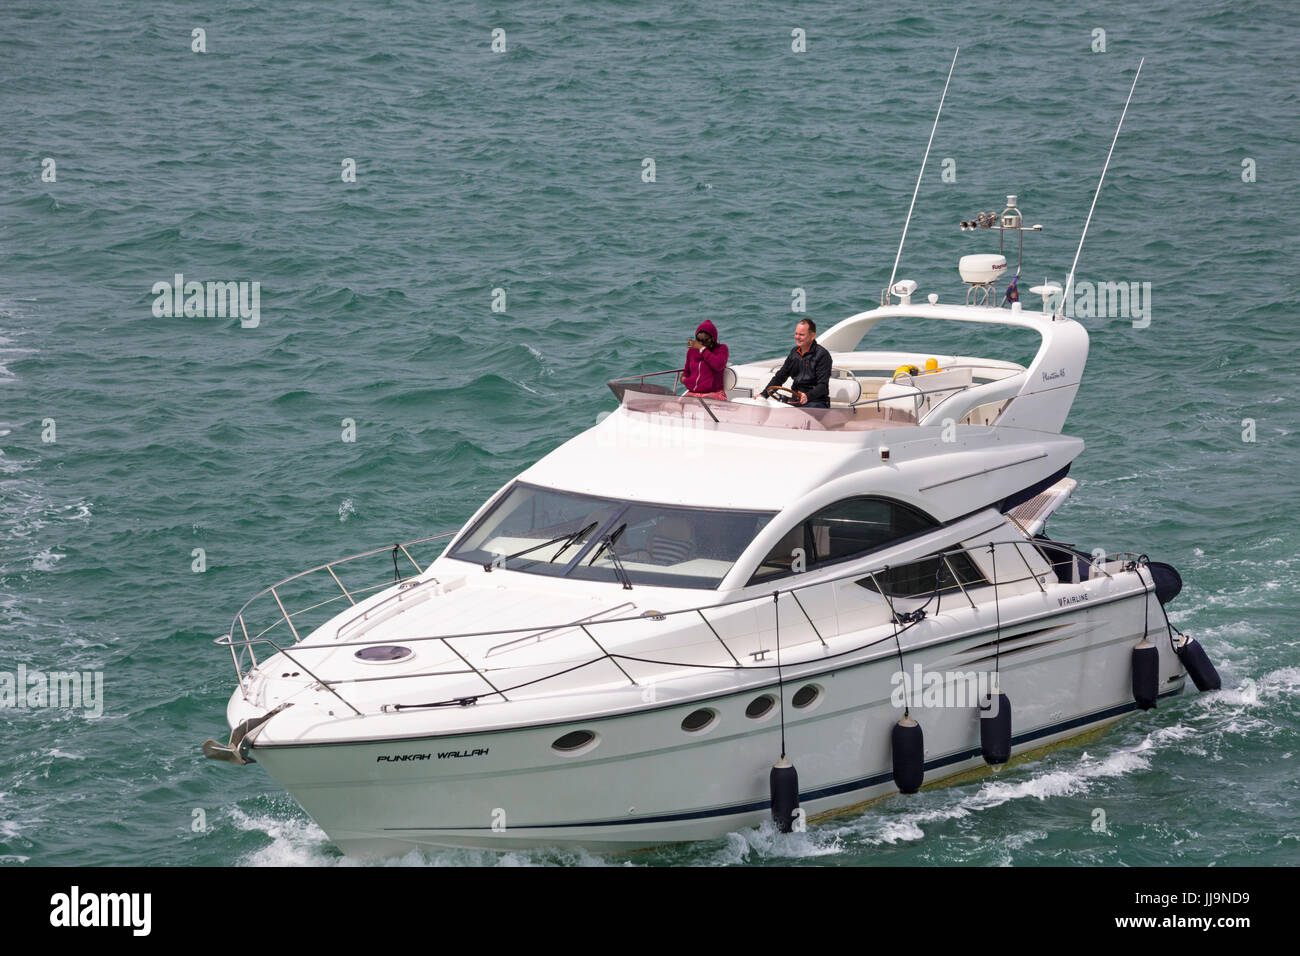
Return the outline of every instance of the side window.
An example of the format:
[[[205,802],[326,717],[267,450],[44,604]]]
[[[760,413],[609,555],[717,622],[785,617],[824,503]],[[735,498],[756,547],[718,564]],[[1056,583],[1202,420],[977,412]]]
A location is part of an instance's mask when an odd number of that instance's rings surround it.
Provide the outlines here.
[[[899,502],[877,497],[857,497],[837,502],[818,511],[788,533],[767,555],[750,582],[754,583],[852,558],[878,549],[897,540],[937,527],[938,523],[923,513]]]
[[[855,498],[836,503],[814,514],[806,523],[809,533],[810,565],[836,561],[879,548],[890,542],[936,526],[935,522],[919,512],[900,503],[880,498]]]
[[[926,597],[936,592],[943,593],[963,587],[967,589],[989,583],[966,552],[950,552],[945,563],[938,556],[927,558],[909,564],[896,566],[875,573],[874,577],[887,596],[893,598]],[[858,585],[872,591],[877,591],[876,584],[870,576],[856,581]]]

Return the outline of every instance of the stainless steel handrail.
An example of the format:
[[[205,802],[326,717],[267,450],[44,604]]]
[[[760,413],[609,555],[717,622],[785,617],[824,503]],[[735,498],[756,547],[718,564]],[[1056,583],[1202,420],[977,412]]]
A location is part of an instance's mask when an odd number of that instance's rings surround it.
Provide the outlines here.
[[[1004,378],[1026,371],[1026,367],[1010,361],[990,359],[974,363],[962,363],[944,366],[932,370],[920,369],[916,375],[907,377],[923,377],[928,374],[936,374],[957,369],[980,369],[1008,373]],[[856,363],[843,361],[848,356],[859,356],[866,357],[876,353],[865,353],[853,352],[851,353],[832,353],[835,369],[853,373],[881,371],[886,373],[882,376],[869,376],[891,378],[896,374],[896,369],[892,370],[888,364],[884,364],[859,368],[847,367]],[[771,362],[771,369],[779,368],[784,359],[779,358],[760,361],[748,364],[761,366],[762,361]],[[1000,377],[989,381],[1001,381]],[[838,359],[833,358],[837,354],[841,357]]]
[[[1066,543],[1037,538],[988,542],[968,547],[943,548],[898,564],[861,568],[830,577],[820,577],[815,581],[694,607],[656,613],[653,619],[662,620],[675,615],[698,614],[733,663],[725,665],[710,665],[736,669],[756,666],[742,664],[703,612],[776,598],[777,606],[783,594],[794,598],[822,646],[827,646],[825,639],[798,598],[797,591],[843,582],[849,579],[870,578],[889,609],[894,621],[899,618],[894,602],[905,600],[928,601],[939,589],[913,596],[891,595],[883,589],[876,575],[936,559],[941,559],[972,609],[979,607],[971,593],[987,587],[995,591],[988,601],[1000,596],[1000,588],[1033,579],[1040,592],[1045,592],[1041,576],[1052,571],[1052,563],[1041,550],[1042,545],[1073,550]],[[242,617],[253,602],[287,582],[355,560],[393,550],[386,546],[328,563],[290,577],[260,592],[243,605],[232,624],[231,632],[216,639],[215,644],[230,647],[240,685],[243,690],[246,676],[235,648],[246,649],[256,665],[251,648],[258,644],[267,644],[287,657],[359,715],[361,711],[339,695],[334,686],[339,684],[408,679],[415,677],[473,673],[491,689],[490,695],[509,700],[506,691],[514,688],[502,689],[452,645],[450,641],[526,633],[534,636],[539,632],[579,627],[601,651],[600,656],[576,666],[582,667],[608,658],[633,684],[637,683],[618,661],[636,659],[608,651],[589,630],[601,626],[647,620],[644,614],[595,621],[587,619],[548,626],[534,625],[522,627],[437,635],[403,635],[403,643],[439,641],[468,668],[462,671],[441,671],[434,674],[396,674],[361,678],[353,677],[330,680],[318,678],[292,655],[314,650],[331,651],[341,648],[370,646],[381,642],[376,640],[336,641],[319,644],[304,644],[299,640],[287,648],[264,636],[268,628],[255,637],[249,637]],[[1013,548],[1029,573],[1016,578],[963,582],[951,564],[950,555],[979,552],[991,553],[996,568],[997,547],[1009,545]],[[1044,571],[1035,573],[1021,547],[1031,547],[1048,566]],[[1142,556],[1130,552],[1120,552],[1103,558],[1103,563],[1126,558],[1135,561]],[[576,667],[566,667],[561,671],[525,682],[533,684],[571,672]],[[449,532],[404,543],[413,545],[450,536],[457,532]],[[277,602],[292,630],[292,613],[288,612],[276,594]],[[235,623],[239,625],[245,639],[237,641],[233,635]],[[346,595],[346,590],[331,571],[331,576]],[[1100,572],[1113,577],[1105,568]],[[512,668],[494,668],[495,672]],[[681,664],[688,667],[704,665]]]
[[[252,647],[258,643],[267,643],[278,647],[272,640],[263,640],[264,636],[281,623],[285,623],[294,634],[296,644],[298,637],[292,618],[343,598],[356,605],[355,595],[389,586],[385,584],[370,586],[349,593],[332,569],[357,560],[400,549],[419,571],[419,566],[407,551],[407,547],[453,536],[458,531],[450,531],[415,539],[390,546],[379,547],[328,562],[290,576],[258,592],[246,601],[236,614],[226,637],[233,636],[236,624],[245,637],[245,642],[232,642],[230,646],[238,677],[242,685],[244,675],[235,648],[242,646],[247,650],[254,667],[258,665]],[[300,580],[326,570],[342,594],[291,613],[285,609],[276,590],[291,582]],[[255,601],[269,594],[273,596],[281,613],[281,617],[252,637],[248,633],[243,617]]]
[[[1045,544],[1068,548],[1067,544],[1046,539],[987,542],[970,547],[941,549],[899,564],[880,565],[867,570],[860,569],[810,583],[764,591],[760,594],[734,598],[710,604],[674,610],[656,612],[656,620],[675,615],[700,613],[760,600],[767,600],[773,593],[790,594],[813,587],[841,582],[850,578],[865,577],[960,553],[988,552],[990,546],[1009,545],[1016,548]],[[427,641],[456,640],[477,637],[498,636],[526,632],[530,634],[577,627],[583,623],[590,625],[605,625],[645,620],[640,614],[597,621],[586,619],[549,625],[532,625],[510,628],[472,631],[440,635],[417,635],[403,636],[402,641],[408,643]],[[354,641],[332,641],[327,644],[309,645],[303,649],[326,650],[344,647],[363,647],[386,642],[379,640],[358,640]],[[251,638],[244,641],[233,641],[228,633],[215,641],[222,646],[236,646],[259,643],[274,643],[260,638]],[[997,580],[997,586],[1019,583],[1033,579],[1041,586],[1037,579],[1039,572],[1032,572],[1022,577]],[[993,587],[995,582],[986,580],[969,584],[973,588],[985,586]],[[1132,552],[1120,552],[1116,555],[1137,557]],[[959,577],[953,572],[954,580],[961,584]],[[376,552],[365,552],[362,557]],[[1107,561],[1116,556],[1107,555]],[[921,600],[917,598],[896,598]],[[322,570],[323,566],[312,570]]]
[[[996,379],[990,379],[991,383],[1025,372],[1027,368],[1016,363],[1008,362],[1002,365],[990,364],[1004,361],[989,359],[979,364],[967,363],[948,365],[932,370],[921,369],[915,376],[908,373],[907,378],[922,378],[929,374],[936,374],[958,369],[980,369],[1005,372],[1009,374]],[[886,368],[884,365],[879,368]]]
[[[432,577],[422,582],[419,582],[398,590],[395,594],[377,603],[339,625],[336,630],[336,635],[341,635],[344,631],[349,629],[359,622],[368,621],[379,612],[388,610],[390,604],[400,604],[404,601],[409,600],[416,589],[423,588],[429,585],[440,586],[438,579]],[[421,599],[428,599],[426,594]]]
[[[857,407],[861,405],[873,404],[883,402],[904,402],[916,399],[926,395],[937,394],[944,392],[957,392],[976,387],[970,383],[956,386],[943,387],[931,390],[921,390],[908,394],[876,399],[862,400],[850,404],[849,407]]]
[[[645,386],[645,379],[665,375],[673,375],[677,377],[674,382],[672,394],[676,394],[676,390],[681,384],[681,377],[684,373],[685,368],[658,371],[609,380],[606,384],[616,395],[620,395],[615,386],[624,386],[629,389],[633,382]]]
[[[929,395],[964,391],[978,386],[971,383],[928,390],[920,390],[908,394],[882,398],[866,399],[835,407],[855,408],[888,402],[905,402],[917,400]],[[648,373],[643,376],[633,376],[626,379],[611,380],[608,384],[612,388],[617,385],[624,386],[624,391],[636,391],[646,395],[662,395],[667,397],[667,393],[653,392],[635,388],[636,383],[644,385],[644,379],[657,375],[672,374],[680,375],[680,371],[676,372],[666,372]],[[703,397],[698,398],[708,412],[710,410]],[[684,398],[675,394],[677,383],[672,397]],[[908,412],[915,417],[915,411]],[[796,408],[800,406],[790,406]]]

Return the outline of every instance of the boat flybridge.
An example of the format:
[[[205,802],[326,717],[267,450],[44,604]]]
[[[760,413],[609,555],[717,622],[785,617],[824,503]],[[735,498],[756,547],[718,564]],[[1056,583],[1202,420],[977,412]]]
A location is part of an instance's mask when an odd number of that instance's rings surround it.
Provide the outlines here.
[[[1199,645],[1170,628],[1162,606],[1179,589],[1177,572],[1135,553],[1093,554],[1043,536],[1044,523],[1077,486],[1066,474],[1084,442],[1061,433],[1089,355],[1086,329],[1052,307],[1060,288],[1042,286],[1043,310],[994,306],[1006,261],[1000,253],[963,259],[966,303],[914,302],[915,282],[896,283],[881,306],[843,319],[818,338],[833,358],[829,409],[810,409],[760,397],[780,357],[728,368],[726,400],[684,395],[678,369],[611,381],[619,405],[608,416],[543,458],[494,494],[460,530],[331,562],[263,590],[239,611],[225,637],[239,680],[228,706],[229,744],[205,743],[207,755],[237,764],[259,761],[346,853],[398,854],[419,847],[507,848],[570,845],[606,850],[712,838],[774,818],[780,830],[801,829],[825,815],[1052,746],[1181,692],[1188,672],[1213,680]],[[939,353],[925,344],[936,322],[1028,329],[1041,337],[1032,362]],[[904,325],[919,343],[913,349],[870,349],[871,332],[885,321]],[[1013,196],[1005,213],[971,226],[1023,230]]]

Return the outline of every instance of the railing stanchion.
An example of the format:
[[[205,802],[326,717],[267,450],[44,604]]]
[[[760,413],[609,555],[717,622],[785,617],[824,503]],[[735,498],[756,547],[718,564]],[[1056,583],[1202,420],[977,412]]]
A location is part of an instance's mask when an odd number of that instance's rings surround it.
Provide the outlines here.
[[[333,570],[332,565],[327,565],[326,569],[345,596],[346,596],[352,605],[355,606],[356,602],[351,595],[343,585]]]
[[[233,642],[230,646],[230,650],[232,654],[232,661],[236,667],[237,679],[240,689],[242,698],[247,702],[247,692],[244,686],[244,677],[240,667],[238,658],[236,654]]]
[[[497,694],[505,701],[509,701],[508,696],[504,692],[500,690],[476,667],[455,648],[451,645],[449,640],[445,637],[439,638],[449,650],[453,653]]]
[[[729,647],[721,637],[708,619],[704,615],[702,609],[696,607],[695,611],[709,628],[714,636],[727,652],[736,666],[742,666]]]
[[[404,544],[399,544],[398,546],[402,552],[412,564],[416,568],[417,574],[422,574],[423,570],[408,552]]]
[[[630,682],[634,686],[639,686],[637,681],[631,677],[612,655],[611,656],[589,630],[586,624],[580,624],[579,626],[584,633],[597,647],[601,652],[603,656],[611,661]]]
[[[249,656],[253,663],[254,668],[258,666],[255,653],[252,644],[248,643],[246,646]],[[249,637],[242,614],[242,612],[237,616],[246,641],[249,641]]]
[[[878,593],[885,598],[890,611],[892,619],[895,625],[898,623],[898,619],[897,612],[894,606],[891,598],[880,584],[874,573],[869,571],[868,575],[871,579]]]
[[[791,588],[789,592],[796,602],[797,605],[803,613],[823,647],[828,647],[827,643],[822,637],[818,629],[795,592],[795,588]]]
[[[301,641],[301,639],[274,586],[270,590],[270,591],[281,611],[293,634],[296,643]]]
[[[1020,542],[1012,542],[1014,548],[1024,564],[1030,576],[1039,587],[1040,592],[1045,593],[1045,588],[1020,548]]]
[[[949,572],[953,577],[963,594],[967,599],[972,609],[976,609],[976,604],[966,590],[960,578],[956,573],[949,560],[946,552],[941,554],[942,559]]]

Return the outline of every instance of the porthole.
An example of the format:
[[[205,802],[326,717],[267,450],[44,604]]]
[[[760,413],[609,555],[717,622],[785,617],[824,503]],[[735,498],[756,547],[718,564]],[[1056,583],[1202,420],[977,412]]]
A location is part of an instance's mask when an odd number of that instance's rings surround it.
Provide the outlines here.
[[[745,711],[746,716],[752,719],[759,719],[769,714],[776,705],[776,701],[774,697],[768,694],[764,694],[754,699],[747,707]]]
[[[369,663],[391,663],[409,658],[414,652],[408,647],[397,645],[372,645],[358,649],[353,656],[357,659]]]
[[[573,755],[587,750],[594,746],[597,738],[595,733],[587,730],[568,732],[554,741],[552,745],[552,750],[565,755]]]
[[[709,708],[701,708],[690,713],[681,721],[681,729],[688,733],[699,733],[712,726],[718,717],[717,712]]]
[[[801,688],[795,693],[791,699],[792,706],[798,709],[806,709],[819,701],[822,694],[822,689],[816,685],[810,684]]]

